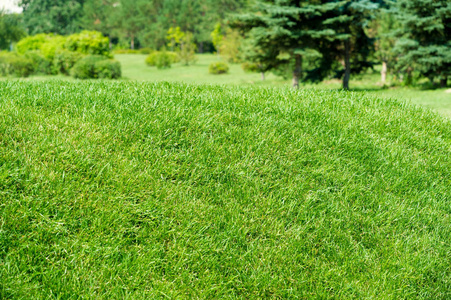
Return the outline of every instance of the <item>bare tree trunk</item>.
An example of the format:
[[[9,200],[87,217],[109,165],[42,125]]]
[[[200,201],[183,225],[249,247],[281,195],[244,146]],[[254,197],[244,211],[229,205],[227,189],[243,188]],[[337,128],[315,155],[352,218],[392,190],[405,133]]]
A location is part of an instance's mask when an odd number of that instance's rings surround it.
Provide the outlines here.
[[[204,42],[200,42],[199,45],[199,53],[201,53],[201,55],[204,51]]]
[[[447,77],[444,77],[440,79],[440,85],[443,89],[444,88],[447,86]]]
[[[343,89],[347,90],[349,89],[350,71],[350,40],[348,39],[344,41],[345,51],[345,61],[344,59],[345,67],[345,73],[343,79]]]
[[[132,33],[131,38],[131,49],[134,50],[135,48],[134,40],[134,36]]]
[[[382,84],[385,84],[386,83],[387,69],[387,62],[385,61],[383,61],[382,64],[381,76],[381,80]]]
[[[298,89],[299,87],[299,79],[301,74],[302,66],[302,59],[301,55],[297,54],[295,56],[295,67],[293,71],[293,77],[292,84],[293,88]]]
[[[263,72],[261,72],[261,78],[263,82],[265,79],[265,73]]]

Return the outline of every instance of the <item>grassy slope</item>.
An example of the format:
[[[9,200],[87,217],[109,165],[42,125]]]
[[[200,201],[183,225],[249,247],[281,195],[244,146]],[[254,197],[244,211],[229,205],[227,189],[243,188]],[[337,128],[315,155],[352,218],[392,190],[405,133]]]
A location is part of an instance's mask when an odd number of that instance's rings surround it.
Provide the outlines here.
[[[451,298],[450,212],[451,187],[451,128],[449,122],[431,113],[391,100],[382,100],[359,93],[228,87],[122,82],[35,82],[1,81],[0,90],[0,298],[133,298],[274,298],[407,298]]]

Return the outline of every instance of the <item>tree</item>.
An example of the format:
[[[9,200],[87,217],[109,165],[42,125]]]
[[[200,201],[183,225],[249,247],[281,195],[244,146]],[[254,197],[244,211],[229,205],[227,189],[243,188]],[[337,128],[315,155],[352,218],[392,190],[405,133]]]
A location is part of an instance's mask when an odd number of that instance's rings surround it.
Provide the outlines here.
[[[0,10],[0,49],[6,49],[10,47],[11,43],[19,40],[25,36],[25,32],[22,26],[21,21],[21,16],[18,14],[7,14]]]
[[[98,31],[105,35],[109,37],[110,49],[112,46],[111,41],[113,34],[114,29],[117,22],[115,22],[115,15],[114,13],[116,0],[85,0],[83,7],[83,15],[80,21],[82,28],[93,31]]]
[[[231,28],[227,28],[226,33],[219,47],[221,56],[225,58],[228,62],[233,63],[239,63],[241,60],[241,55],[240,50],[241,42],[242,38],[238,31],[232,30]]]
[[[196,61],[195,53],[197,48],[195,43],[194,42],[194,37],[192,33],[187,31],[181,39],[180,43],[180,47],[177,51],[181,61],[186,65],[188,65]]]
[[[370,27],[368,31],[369,36],[375,39],[374,46],[375,44],[375,56],[378,61],[382,62],[381,77],[381,83],[385,84],[388,71],[394,68],[396,63],[397,57],[393,49],[395,46],[397,39],[394,33],[399,26],[399,25],[393,13],[390,11],[384,9],[379,12],[376,17],[371,23]]]
[[[23,18],[25,26],[29,34],[33,35],[39,33],[55,33],[65,35],[77,32],[81,29],[80,21],[83,11],[83,6],[84,0],[21,0],[19,4],[23,9]]]
[[[400,39],[397,43],[395,49],[399,55],[398,68],[406,73],[410,79],[414,70],[421,76],[429,78],[433,82],[436,78],[440,79],[441,86],[446,86],[448,77],[451,75],[451,3],[447,0],[399,0],[396,2],[397,14],[397,18],[400,23]]]
[[[293,83],[293,87],[298,88],[302,73],[302,60],[308,49],[314,49],[316,42],[314,32],[319,26],[319,20],[316,15],[312,12],[312,6],[305,2],[299,1],[258,1],[250,13],[243,14],[234,18],[232,26],[239,29],[246,34],[250,48],[260,49],[252,55],[248,55],[248,59],[252,56],[269,69],[273,70],[285,66],[289,65],[292,72]]]
[[[379,7],[381,1],[361,0],[349,0],[337,1],[330,0],[326,1],[322,1],[316,7],[322,21],[323,31],[318,49],[322,54],[323,57],[320,68],[317,70],[324,76],[325,73],[334,73],[343,77],[343,89],[349,89],[349,82],[351,73],[359,73],[372,66],[369,61],[369,57],[373,50],[373,40],[366,34],[365,29],[375,12]],[[337,60],[342,65],[337,64]]]

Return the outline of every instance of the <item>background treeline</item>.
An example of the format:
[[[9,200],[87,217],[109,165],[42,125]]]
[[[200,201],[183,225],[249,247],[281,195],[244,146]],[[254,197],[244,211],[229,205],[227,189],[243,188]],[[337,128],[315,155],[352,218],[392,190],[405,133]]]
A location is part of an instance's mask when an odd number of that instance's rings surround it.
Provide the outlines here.
[[[96,30],[109,37],[112,43],[118,43],[125,47],[135,48],[146,47],[158,49],[166,44],[166,37],[168,29],[172,27],[179,27],[184,32],[191,32],[198,46],[199,52],[212,51],[210,34],[216,23],[224,20],[228,14],[239,12],[249,4],[247,0],[21,0],[20,5],[23,9],[23,21],[29,35],[40,33],[55,33],[63,35],[71,34],[84,30]]]
[[[194,61],[193,54],[215,51],[232,63],[242,63],[245,70],[264,73],[270,71],[285,77],[291,77],[296,88],[303,81],[316,82],[329,78],[341,78],[345,89],[349,88],[350,76],[382,64],[381,81],[384,85],[388,75],[396,82],[409,85],[420,80],[428,79],[431,86],[436,85],[446,86],[451,75],[451,2],[447,0],[320,0],[303,1],[283,0],[54,0],[21,0],[23,13],[19,15],[1,15],[0,28],[15,28],[22,26],[23,30],[1,30],[0,46],[4,49],[27,34],[49,33],[63,35],[75,34],[83,30],[97,31],[109,38],[109,49],[141,49],[177,51],[179,59],[188,64]],[[166,67],[171,60],[166,54],[155,57],[156,53],[147,63]]]

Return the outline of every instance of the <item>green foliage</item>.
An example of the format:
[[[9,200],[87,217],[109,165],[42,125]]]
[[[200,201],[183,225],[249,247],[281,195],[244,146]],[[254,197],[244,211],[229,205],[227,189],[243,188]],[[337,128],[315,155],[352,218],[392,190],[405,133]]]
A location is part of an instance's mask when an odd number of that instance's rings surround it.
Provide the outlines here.
[[[217,51],[220,52],[220,47],[222,42],[224,38],[224,35],[222,31],[222,27],[221,23],[217,22],[215,26],[213,31],[212,31],[210,35],[211,35],[212,42]]]
[[[113,54],[141,54],[140,50],[136,49],[115,49],[114,51],[113,49]]]
[[[72,68],[83,56],[81,53],[64,50],[61,50],[56,52],[53,62],[54,69],[58,72],[62,74],[69,75]]]
[[[13,53],[4,52],[0,52],[0,76],[4,76],[27,77],[33,73],[33,61],[27,57]]]
[[[151,48],[145,47],[146,48],[141,48],[138,50],[140,54],[148,54],[146,55],[153,53],[155,50]]]
[[[228,67],[227,63],[221,62],[214,62],[209,65],[209,73],[212,74],[225,74],[229,72],[229,65]]]
[[[121,75],[121,68],[119,62],[107,59],[103,56],[97,55],[89,55],[79,60],[71,70],[71,75],[75,78],[81,79],[104,78],[111,78],[109,79],[119,78]]]
[[[176,51],[177,49],[180,45],[185,36],[185,32],[182,32],[179,26],[175,27],[171,27],[168,31],[167,34],[166,39],[168,42],[168,46],[171,50],[172,51]]]
[[[84,0],[20,0],[19,4],[23,9],[23,20],[29,34],[48,33],[53,33],[65,35],[80,31],[80,21],[82,16]]]
[[[32,63],[32,65],[33,73],[42,74],[52,75],[57,73],[54,67],[53,66],[52,60],[50,60],[43,55],[42,54],[39,50],[33,50],[25,53],[24,56],[29,59]]]
[[[36,34],[38,35],[29,36],[22,39],[16,44],[15,48],[18,53],[23,54],[24,54],[29,51],[36,50],[40,50],[42,45],[49,39],[51,39],[51,35],[45,34]]]
[[[149,55],[147,57],[145,61],[148,66],[156,66],[160,69],[164,68],[168,68],[172,65],[171,64],[179,62],[180,60],[179,56],[175,52],[171,52],[163,50],[164,51],[157,51],[153,52]]]
[[[177,52],[179,58],[181,62],[187,65],[196,61],[195,53],[197,48],[195,43],[194,42],[194,37],[192,33],[188,32],[183,34],[184,35],[180,41],[180,47]]]
[[[95,62],[94,69],[96,76],[96,78],[105,79],[117,79],[121,77],[121,65],[118,61],[110,60],[105,60],[101,61]]]
[[[249,62],[245,62],[241,64],[242,69],[246,72],[252,73],[255,72],[263,72],[262,66],[256,63]]]
[[[25,36],[25,32],[22,26],[21,21],[21,15],[17,14],[8,14],[4,12],[0,8],[0,49],[8,49],[11,43],[19,40]]]
[[[241,48],[240,50],[242,38],[238,31],[229,28],[226,30],[226,34],[221,43],[219,44],[220,54],[223,57],[230,63],[238,63],[242,61],[241,56]]]
[[[108,57],[111,57],[109,46],[109,42],[108,38],[103,36],[100,32],[92,31],[81,31],[83,32],[68,36],[64,47],[70,51],[78,52],[84,54],[96,55],[100,55]]]
[[[398,0],[395,5],[397,18],[401,25],[399,31],[400,38],[395,47],[395,52],[400,56],[398,61],[397,68],[406,74],[407,81],[411,80],[415,72],[418,76],[429,78],[432,82],[436,79],[440,79],[445,87],[447,78],[451,76],[451,7],[449,0]]]
[[[0,81],[0,211],[1,299],[81,298],[88,299],[159,299],[163,298],[239,299],[449,299],[451,295],[450,217],[451,129],[449,121],[423,109],[397,101],[361,93],[309,89],[299,91],[283,88],[259,88],[139,82],[8,81]]]

